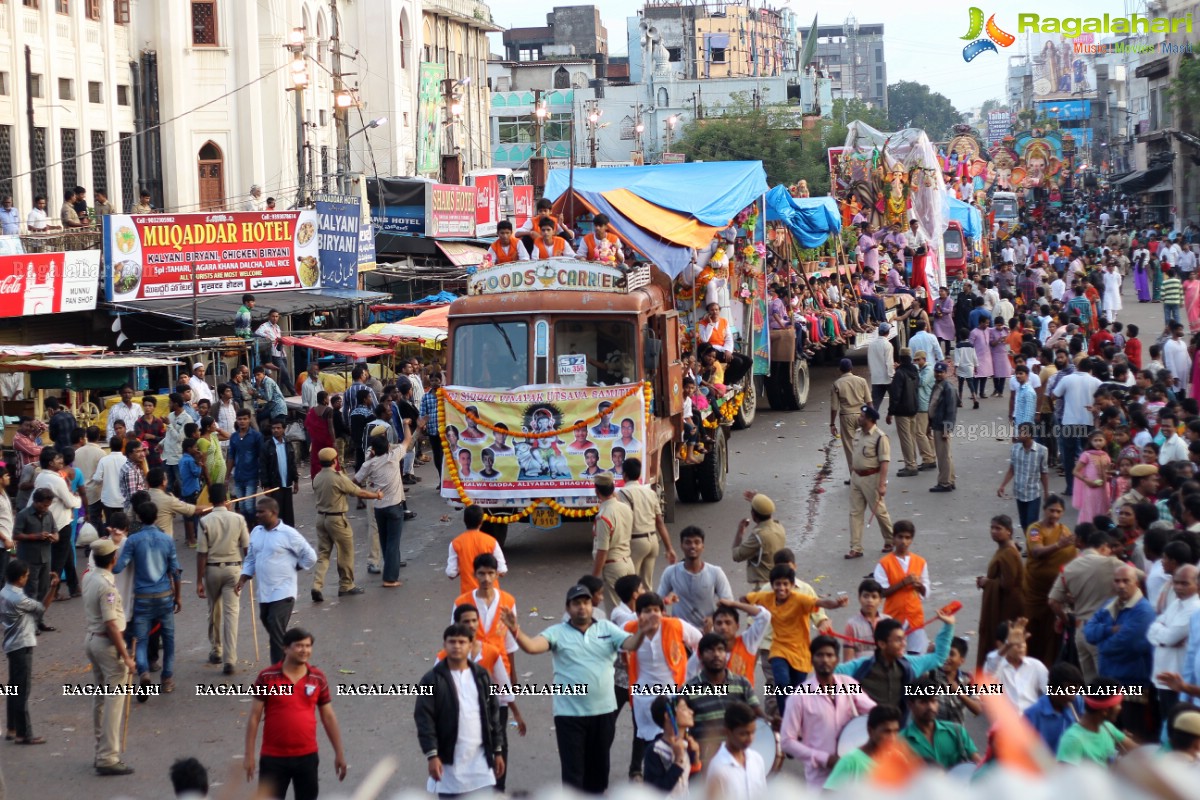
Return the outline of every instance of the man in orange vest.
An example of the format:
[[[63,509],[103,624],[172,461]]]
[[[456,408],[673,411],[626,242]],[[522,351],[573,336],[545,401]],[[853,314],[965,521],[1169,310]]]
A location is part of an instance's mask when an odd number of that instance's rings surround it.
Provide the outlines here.
[[[707,305],[708,315],[702,319],[699,325],[699,337],[701,342],[710,344],[716,349],[727,353],[732,352],[732,339],[730,335],[728,321],[721,314],[721,309],[718,303],[714,302]]]
[[[539,223],[539,236],[533,243],[532,256],[540,260],[552,257],[574,257],[575,253],[570,244],[564,239],[554,234],[555,223],[552,218],[542,218]]]
[[[515,609],[515,600],[512,595],[498,589],[496,585],[499,566],[496,557],[489,553],[483,553],[475,557],[473,564],[475,579],[478,585],[476,590],[461,595],[455,599],[453,606],[472,605],[477,609],[479,616],[479,639],[499,650],[509,675],[515,675],[515,654],[517,645],[509,629],[501,620],[504,609]]]
[[[471,634],[471,642],[468,659],[478,664],[488,672],[493,684],[499,688],[498,695],[501,726],[507,731],[510,710],[517,727],[519,735],[523,737],[527,734],[527,726],[517,706],[514,695],[508,690],[513,682],[506,668],[502,652],[479,638],[478,632],[480,623],[478,611],[473,605],[465,604],[456,607],[453,614],[454,622],[466,628]],[[506,784],[507,772],[496,779],[496,792],[503,792]],[[506,736],[501,749],[501,755],[507,764],[508,758],[508,741]],[[437,653],[435,662],[445,661],[447,654],[444,649]]]
[[[594,233],[584,236],[582,249],[577,255],[578,259],[590,261],[601,261],[600,251],[603,244],[607,243],[607,253],[605,253],[605,260],[611,258],[615,264],[622,265],[624,261],[624,255],[619,238],[609,230],[610,221],[606,214],[596,214],[593,221]]]
[[[915,526],[910,520],[898,520],[893,527],[893,551],[882,558],[875,568],[873,577],[883,589],[885,613],[904,624],[907,637],[907,652],[911,654],[924,654],[928,646],[928,637],[923,627],[924,615],[921,598],[928,595],[930,582],[926,561],[910,550],[915,534]]]
[[[729,671],[744,678],[753,689],[755,685],[755,669],[762,642],[770,630],[771,614],[764,607],[723,598],[717,601],[718,607],[712,616],[712,632],[720,636],[724,642]],[[697,652],[689,659],[687,673],[690,679],[699,673],[702,666]],[[750,623],[747,629],[740,632],[740,620],[739,609],[749,615]]]
[[[530,260],[528,252],[522,242],[514,237],[512,223],[507,220],[502,220],[497,225],[497,240],[489,247],[488,254],[492,264],[497,265],[519,261],[526,261]]]
[[[689,652],[697,648],[703,633],[688,622],[676,617],[665,617],[663,599],[657,593],[647,592],[640,595],[636,601],[637,621],[627,622],[623,629],[634,635],[640,629],[645,631],[644,641],[628,655],[629,682],[637,736],[644,741],[652,741],[663,730],[653,722],[650,709],[655,698],[654,687],[664,685],[681,688],[686,682],[686,668]]]
[[[476,505],[467,505],[463,513],[463,520],[467,530],[453,539],[449,546],[446,574],[449,579],[459,578],[461,595],[475,591],[478,587],[473,570],[468,571],[462,565],[474,565],[477,556],[486,553],[492,554],[496,558],[498,575],[505,575],[507,571],[507,564],[502,550],[497,540],[481,530],[484,516],[484,510]]]

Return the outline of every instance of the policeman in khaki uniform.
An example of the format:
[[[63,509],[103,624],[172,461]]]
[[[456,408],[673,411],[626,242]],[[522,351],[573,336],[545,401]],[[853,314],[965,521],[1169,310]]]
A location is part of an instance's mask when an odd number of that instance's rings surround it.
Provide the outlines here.
[[[359,487],[344,474],[336,471],[333,466],[337,461],[337,450],[327,447],[319,451],[318,458],[322,468],[313,480],[313,489],[316,502],[318,547],[318,555],[314,570],[314,578],[311,596],[314,602],[324,601],[322,590],[332,551],[336,547],[339,596],[363,594],[365,590],[355,585],[353,532],[346,518],[348,509],[347,496],[366,499],[383,500],[383,491],[369,491]]]
[[[594,481],[596,493],[600,501],[593,523],[593,576],[602,578],[607,592],[609,614],[622,602],[615,592],[615,583],[619,578],[636,573],[631,554],[631,544],[633,513],[629,505],[614,497],[615,485],[612,475],[603,473],[595,476]]]
[[[887,476],[890,459],[890,445],[888,437],[878,428],[879,412],[871,405],[863,405],[859,419],[860,430],[854,441],[851,470],[850,523],[851,545],[845,559],[855,559],[863,556],[862,539],[865,515],[869,511],[875,515],[884,541],[883,552],[891,552],[892,524],[884,502],[887,489]]]
[[[677,559],[661,510],[661,502],[653,487],[638,483],[642,473],[642,464],[640,458],[626,458],[623,471],[625,482],[617,498],[626,503],[632,512],[631,556],[635,571],[647,587],[655,585],[653,581],[656,561],[660,551],[659,539],[666,552],[668,563],[674,564]]]
[[[90,544],[95,568],[87,574],[83,588],[83,599],[86,618],[86,652],[92,667],[93,679],[96,686],[131,688],[130,678],[136,666],[134,658],[126,648],[123,635],[126,625],[122,601],[111,570],[116,559],[117,547],[109,538],[102,538]],[[99,775],[126,775],[135,772],[120,760],[121,735],[127,699],[121,695],[97,696],[93,698],[95,749],[94,767]]]
[[[226,488],[224,484],[210,484],[209,498],[213,506],[212,512],[201,519],[198,524],[197,567],[196,591],[199,598],[208,600],[208,635],[210,642],[209,664],[224,663],[224,675],[232,674],[237,660],[237,637],[240,603],[236,590],[244,555],[249,545],[248,526],[243,516],[228,509],[226,505]]]
[[[839,365],[841,375],[834,383],[831,390],[830,427],[832,435],[838,436],[838,426],[840,421],[842,444],[848,468],[852,467],[852,443],[859,430],[859,421],[860,409],[871,402],[871,385],[863,378],[852,373],[852,361],[848,358],[842,358]],[[849,485],[850,481],[846,479],[845,484]]]

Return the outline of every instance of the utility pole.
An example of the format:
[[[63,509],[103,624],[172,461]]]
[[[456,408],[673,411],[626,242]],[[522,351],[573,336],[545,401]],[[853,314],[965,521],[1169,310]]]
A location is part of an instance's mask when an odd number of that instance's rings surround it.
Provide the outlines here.
[[[289,42],[285,47],[292,53],[293,57],[290,72],[291,87],[287,90],[294,92],[294,98],[297,140],[296,145],[297,171],[297,194],[296,207],[302,207],[307,198],[305,146],[306,142],[306,128],[304,116],[304,92],[308,85],[308,75],[304,52],[305,46],[305,27],[293,28]]]
[[[349,143],[348,114],[353,98],[346,88],[343,79],[340,44],[340,19],[337,0],[330,0],[331,20],[331,29],[330,46],[332,59],[333,87],[335,98],[334,114],[336,141],[337,187],[338,193],[347,194],[351,169]]]
[[[600,117],[604,112],[599,109],[597,100],[588,100],[586,105],[589,137],[590,166],[594,169],[597,165],[597,151],[598,147],[597,132]]]
[[[533,154],[533,159],[541,156],[543,126],[547,113],[546,109],[542,105],[541,99],[543,90],[539,89],[534,89],[534,110],[533,114],[534,120],[534,130],[535,144]]]
[[[635,150],[640,153],[642,152],[642,135],[644,131],[644,126],[642,122],[642,105],[639,99],[632,107],[634,111],[634,116]]]

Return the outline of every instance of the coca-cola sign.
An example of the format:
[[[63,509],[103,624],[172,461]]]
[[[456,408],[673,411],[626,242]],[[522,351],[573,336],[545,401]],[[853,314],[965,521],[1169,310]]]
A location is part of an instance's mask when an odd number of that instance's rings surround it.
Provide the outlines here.
[[[0,256],[0,317],[8,318],[45,314],[95,310],[99,284],[101,252],[96,250]]]
[[[476,226],[476,234],[483,236],[495,235],[500,215],[499,178],[494,175],[478,176],[473,180],[477,191]]]

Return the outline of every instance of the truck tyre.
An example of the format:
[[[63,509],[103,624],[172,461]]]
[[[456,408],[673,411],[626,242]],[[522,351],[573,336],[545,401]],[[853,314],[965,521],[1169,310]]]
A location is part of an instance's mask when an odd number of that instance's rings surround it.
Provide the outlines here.
[[[791,377],[792,399],[795,410],[803,410],[807,402],[810,388],[809,377],[809,366],[807,360],[803,358],[797,358],[793,363],[791,369]]]
[[[496,523],[485,521],[481,527],[482,531],[492,536],[502,548],[505,546],[507,534],[509,526],[507,523]]]
[[[660,499],[664,521],[672,524],[675,520],[676,491],[674,477],[674,444],[669,444],[664,447],[660,456],[658,475],[657,475],[654,488]]]
[[[723,497],[726,481],[727,442],[725,432],[718,431],[704,461],[694,467],[695,473],[695,483],[704,502],[719,502]]]
[[[680,464],[679,477],[675,483],[675,493],[680,502],[687,503],[695,503],[700,502],[701,498],[696,476],[698,467]]]
[[[751,427],[756,416],[758,394],[756,376],[748,375],[744,380],[743,388],[744,394],[742,404],[733,421],[733,428],[737,431]]]

